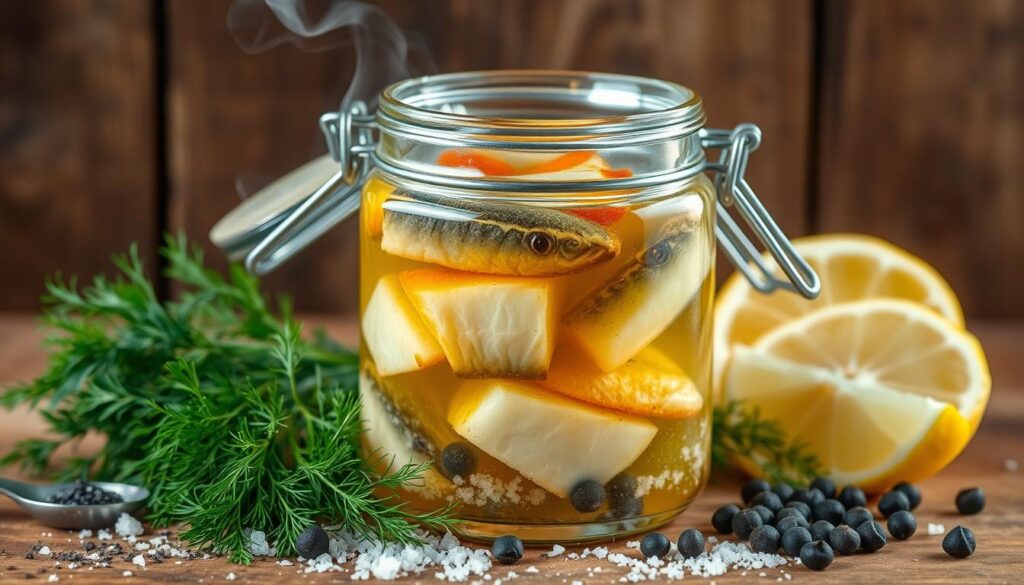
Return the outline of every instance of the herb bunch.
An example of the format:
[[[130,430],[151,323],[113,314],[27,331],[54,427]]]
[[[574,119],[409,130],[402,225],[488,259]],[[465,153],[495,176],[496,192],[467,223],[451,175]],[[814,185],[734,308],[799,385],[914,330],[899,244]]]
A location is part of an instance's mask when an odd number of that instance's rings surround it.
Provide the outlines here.
[[[339,524],[363,536],[402,542],[413,541],[416,522],[436,529],[450,523],[450,509],[415,515],[394,501],[388,492],[418,478],[424,466],[408,465],[384,475],[373,473],[379,462],[362,459],[359,446],[358,357],[320,334],[306,341],[283,302],[281,319],[274,316],[260,292],[257,280],[235,264],[225,276],[204,266],[201,250],[180,238],[168,238],[161,252],[167,263],[166,276],[184,290],[173,303],[159,301],[135,249],[114,261],[121,274],[116,280],[99,277],[81,291],[75,281],[48,283],[43,322],[48,329],[49,367],[38,379],[3,392],[0,404],[7,407],[26,404],[39,409],[55,438],[24,440],[0,460],[0,466],[17,462],[35,473],[47,470],[57,448],[95,431],[105,436],[105,444],[94,456],[65,459],[57,474],[66,479],[91,475],[99,479],[143,484],[151,490],[148,519],[157,525],[185,523],[183,535],[192,545],[228,555],[233,562],[251,563],[246,529],[263,530],[282,556],[292,554],[296,535],[317,519]]]
[[[815,477],[821,475],[820,464],[815,455],[809,452],[805,444],[787,442],[785,431],[776,420],[763,418],[758,407],[747,407],[741,402],[732,400],[713,409],[712,461],[715,466],[724,467],[732,463],[734,457],[745,457],[754,461],[765,473],[769,481],[788,483],[792,485],[805,485]]]

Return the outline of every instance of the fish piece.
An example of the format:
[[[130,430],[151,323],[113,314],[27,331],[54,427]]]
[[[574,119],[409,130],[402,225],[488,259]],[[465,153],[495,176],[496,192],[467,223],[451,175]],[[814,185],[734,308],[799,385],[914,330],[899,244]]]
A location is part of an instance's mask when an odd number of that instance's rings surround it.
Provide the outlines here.
[[[595,223],[555,210],[529,205],[444,197],[428,194],[403,191],[384,203],[382,250],[396,256],[466,271],[519,276],[547,276],[573,273],[615,257],[622,248],[618,237]]]
[[[700,199],[693,198],[685,201],[680,214],[666,222],[654,243],[639,253],[606,281],[570,309],[564,321],[569,334],[590,356],[601,369],[609,373],[626,363],[662,333],[682,312],[698,292],[711,266],[710,244],[703,215],[704,205]]]

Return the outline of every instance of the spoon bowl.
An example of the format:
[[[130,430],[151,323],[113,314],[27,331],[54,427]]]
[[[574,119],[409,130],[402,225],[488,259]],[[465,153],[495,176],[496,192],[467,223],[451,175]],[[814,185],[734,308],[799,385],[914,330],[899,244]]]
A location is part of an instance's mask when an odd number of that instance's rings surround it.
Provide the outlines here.
[[[63,529],[94,529],[112,527],[121,513],[133,513],[143,506],[150,493],[145,488],[128,484],[107,482],[90,482],[102,489],[119,494],[124,501],[111,504],[79,505],[56,504],[48,502],[48,498],[73,485],[69,483],[45,484],[33,484],[0,478],[0,493],[8,496],[33,517],[48,526]]]

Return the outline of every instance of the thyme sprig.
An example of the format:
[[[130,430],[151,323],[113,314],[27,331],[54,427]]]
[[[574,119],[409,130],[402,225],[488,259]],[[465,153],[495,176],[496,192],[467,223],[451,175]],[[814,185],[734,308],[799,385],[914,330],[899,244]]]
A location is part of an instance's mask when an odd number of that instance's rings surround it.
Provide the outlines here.
[[[450,508],[424,514],[408,512],[388,492],[418,478],[424,466],[407,465],[384,476],[373,472],[378,462],[362,459],[359,448],[358,357],[321,335],[305,340],[284,302],[281,319],[274,316],[261,294],[257,280],[235,264],[225,276],[204,266],[202,251],[180,238],[168,238],[161,252],[167,262],[167,276],[184,290],[174,302],[159,301],[135,248],[114,261],[121,274],[116,280],[99,277],[80,290],[75,281],[49,283],[43,322],[48,329],[49,367],[37,380],[11,388],[0,395],[0,406],[26,404],[39,409],[55,439],[25,439],[0,460],[0,466],[17,462],[32,471],[43,472],[53,463],[55,449],[97,431],[107,440],[96,455],[63,460],[57,475],[142,483],[151,489],[148,519],[158,525],[184,523],[183,537],[195,546],[226,554],[235,562],[251,563],[246,529],[264,530],[281,555],[293,553],[295,536],[316,519],[342,525],[359,535],[400,542],[413,541],[416,523],[439,529],[450,524]]]
[[[820,464],[815,455],[809,452],[806,445],[788,441],[784,430],[777,420],[763,418],[759,408],[747,406],[737,401],[729,401],[713,410],[712,463],[719,467],[729,466],[736,457],[744,457],[756,462],[771,482],[784,482],[793,485],[805,485],[813,478],[821,474]]]

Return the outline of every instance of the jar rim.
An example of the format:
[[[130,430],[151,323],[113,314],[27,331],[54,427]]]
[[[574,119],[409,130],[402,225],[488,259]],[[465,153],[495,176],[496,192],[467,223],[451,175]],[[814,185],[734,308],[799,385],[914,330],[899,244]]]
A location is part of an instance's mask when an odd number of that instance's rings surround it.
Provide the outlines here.
[[[433,75],[408,79],[393,84],[381,92],[377,117],[382,132],[418,138],[428,134],[435,139],[470,145],[506,139],[510,148],[570,149],[595,147],[595,141],[636,144],[674,139],[700,130],[706,121],[701,99],[692,89],[670,82],[638,76],[572,71],[523,70],[496,70]]]

